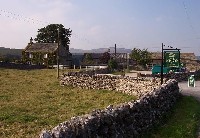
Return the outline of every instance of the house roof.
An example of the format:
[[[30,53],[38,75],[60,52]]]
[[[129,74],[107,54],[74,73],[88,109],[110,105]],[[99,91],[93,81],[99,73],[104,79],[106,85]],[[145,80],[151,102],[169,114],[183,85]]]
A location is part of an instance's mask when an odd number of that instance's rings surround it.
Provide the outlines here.
[[[94,59],[98,59],[104,54],[102,53],[91,53],[92,58]]]
[[[25,52],[39,52],[48,53],[56,51],[58,47],[58,44],[56,43],[29,43],[27,47],[25,48]]]
[[[162,57],[161,52],[152,52],[151,55],[152,59],[161,59]]]
[[[194,53],[180,53],[180,57],[181,59],[190,60],[197,60],[197,59]],[[152,59],[161,59],[162,58],[161,55],[162,57],[161,52],[152,52]]]
[[[181,53],[180,57],[181,55],[181,59],[190,60],[197,60],[197,58],[194,53]]]

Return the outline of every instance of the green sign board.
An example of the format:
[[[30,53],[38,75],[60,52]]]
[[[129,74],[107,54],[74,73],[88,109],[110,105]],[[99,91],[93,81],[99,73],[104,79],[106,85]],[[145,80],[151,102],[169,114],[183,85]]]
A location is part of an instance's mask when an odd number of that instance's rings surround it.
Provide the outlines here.
[[[195,82],[194,75],[191,75],[188,79],[188,87],[195,87]]]
[[[167,67],[179,67],[180,65],[180,51],[164,51],[164,66]]]

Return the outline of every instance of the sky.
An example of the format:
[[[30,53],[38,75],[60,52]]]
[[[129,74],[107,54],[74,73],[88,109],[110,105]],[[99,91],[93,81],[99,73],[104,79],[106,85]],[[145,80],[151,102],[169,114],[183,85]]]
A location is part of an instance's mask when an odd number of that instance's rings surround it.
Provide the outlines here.
[[[88,50],[98,48],[105,48],[114,47],[115,43],[120,48],[126,48],[131,49],[135,48],[146,49],[150,51],[161,51],[162,42],[165,46],[165,47],[170,46],[181,49],[181,52],[191,52],[200,56],[200,0],[0,0],[0,47],[3,47],[21,49],[25,48],[31,37],[35,38],[37,34],[38,29],[42,28],[50,24],[63,24],[65,28],[70,28],[72,31],[72,35],[70,39],[70,48],[83,49]]]

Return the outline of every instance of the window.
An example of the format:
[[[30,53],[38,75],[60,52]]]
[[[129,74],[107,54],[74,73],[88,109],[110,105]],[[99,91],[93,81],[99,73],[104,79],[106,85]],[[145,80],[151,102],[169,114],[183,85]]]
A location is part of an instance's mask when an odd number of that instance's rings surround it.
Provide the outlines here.
[[[33,58],[33,54],[31,53],[29,53],[29,58]]]
[[[44,58],[48,58],[48,54],[46,54],[45,53]]]

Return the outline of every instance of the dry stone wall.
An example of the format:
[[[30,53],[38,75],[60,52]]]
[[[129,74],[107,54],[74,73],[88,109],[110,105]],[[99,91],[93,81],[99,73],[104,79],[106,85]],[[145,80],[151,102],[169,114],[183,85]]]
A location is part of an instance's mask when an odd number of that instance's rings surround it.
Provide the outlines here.
[[[61,85],[71,86],[86,89],[100,89],[113,90],[121,92],[126,94],[133,95],[137,96],[139,98],[144,95],[153,90],[159,87],[160,83],[160,79],[152,78],[142,78],[124,77],[118,76],[100,75],[90,76],[86,74],[75,74],[70,73],[66,74],[64,74],[61,78],[61,82],[60,80]]]
[[[74,75],[78,76],[84,74],[88,74],[86,75],[92,76],[96,74],[105,74],[109,73],[109,69],[108,68],[102,69],[95,68],[93,69],[90,68],[86,70],[85,69],[78,72],[70,72],[66,73],[66,74],[74,76]]]
[[[71,120],[62,123],[57,126],[50,131],[43,131],[40,136],[40,138],[73,138],[77,137],[82,138],[91,138],[102,137],[107,138],[112,137],[119,138],[134,137],[138,137],[144,132],[148,130],[158,123],[162,118],[173,106],[178,99],[180,95],[179,91],[178,82],[175,80],[169,80],[164,84],[160,86],[162,87],[157,88],[143,96],[137,101],[131,101],[127,103],[121,104],[115,107],[109,105],[106,109],[102,110],[95,110],[89,114],[81,116],[71,118]]]

